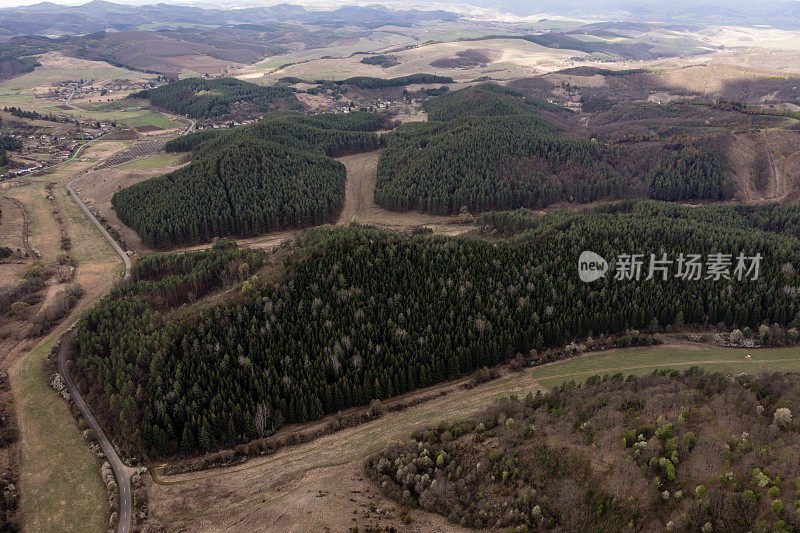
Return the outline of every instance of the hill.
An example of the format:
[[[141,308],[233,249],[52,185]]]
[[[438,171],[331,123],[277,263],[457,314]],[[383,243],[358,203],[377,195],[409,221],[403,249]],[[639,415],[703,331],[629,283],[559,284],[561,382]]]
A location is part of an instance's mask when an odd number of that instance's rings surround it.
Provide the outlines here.
[[[195,118],[203,118],[216,117],[229,114],[235,106],[247,106],[263,111],[279,108],[300,108],[293,89],[286,87],[267,87],[246,82],[233,78],[187,78],[155,88],[134,93],[130,97],[147,99],[153,105],[170,112]]]
[[[258,123],[218,133],[199,132],[171,142],[169,149],[195,149],[198,155],[189,165],[173,172],[129,187],[114,194],[112,204],[120,220],[136,231],[146,245],[159,248],[207,241],[216,236],[254,235],[273,230],[312,226],[334,220],[342,209],[346,176],[344,165],[328,157],[377,148],[378,136],[363,129],[378,129],[385,121],[382,117],[368,113],[308,116],[292,113],[274,113]]]
[[[367,461],[367,471],[384,492],[403,505],[420,507],[446,516],[452,522],[465,527],[535,531],[563,530],[572,531],[720,531],[793,530],[800,526],[797,496],[800,480],[796,466],[800,444],[795,416],[800,408],[800,378],[795,374],[733,377],[692,368],[684,372],[664,371],[643,377],[617,375],[589,377],[584,386],[568,383],[548,393],[502,400],[472,419],[417,432],[404,443],[390,447]]]
[[[375,196],[376,203],[388,209],[402,211],[412,210],[448,214],[466,210],[472,212],[523,207],[540,208],[559,201],[591,202],[596,200],[640,195],[642,191],[654,198],[667,200],[720,199],[728,196],[725,172],[727,160],[714,151],[692,141],[672,143],[669,154],[642,159],[641,155],[625,154],[617,147],[567,135],[555,124],[541,117],[546,113],[551,116],[567,113],[562,108],[504,87],[486,84],[438,97],[427,103],[429,123],[409,123],[384,136],[386,147],[379,162]],[[630,158],[637,158],[638,168],[645,167],[643,172],[628,172]]]
[[[667,326],[767,327],[759,341],[778,345],[797,342],[800,313],[792,288],[800,285],[797,272],[784,268],[800,251],[800,241],[792,235],[771,233],[779,221],[796,233],[797,214],[769,206],[741,213],[723,208],[688,208],[650,201],[611,206],[589,213],[560,212],[540,218],[502,213],[481,222],[498,231],[492,239],[402,236],[362,227],[311,230],[285,253],[290,258],[279,276],[274,265],[264,274],[221,261],[225,281],[243,279],[236,302],[193,306],[190,320],[179,306],[193,301],[198,293],[167,268],[133,276],[136,285],[107,297],[79,324],[76,374],[119,445],[151,455],[189,454],[260,437],[283,422],[307,422],[332,412],[428,386],[513,358],[535,364],[551,359],[548,349],[603,333],[623,345],[654,343],[649,332]],[[733,256],[728,278],[703,275],[697,280],[671,276],[647,280],[646,264],[638,281],[608,276],[591,284],[579,282],[574,274],[580,252],[587,247],[609,260],[635,249],[645,254],[665,252],[674,262],[679,253],[702,255],[717,249]],[[734,273],[737,254],[762,257],[758,281]],[[502,222],[512,217],[524,220],[510,236],[496,240],[510,226]],[[164,256],[163,262],[176,262],[180,256]],[[147,284],[165,287],[154,292]]]

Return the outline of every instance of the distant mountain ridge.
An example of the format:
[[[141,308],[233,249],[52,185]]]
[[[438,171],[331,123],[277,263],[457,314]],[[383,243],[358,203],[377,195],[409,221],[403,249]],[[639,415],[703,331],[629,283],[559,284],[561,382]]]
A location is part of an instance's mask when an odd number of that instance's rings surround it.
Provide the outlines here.
[[[523,16],[542,14],[557,15],[570,18],[613,21],[650,22],[677,24],[702,24],[751,26],[766,25],[784,29],[797,29],[800,24],[800,0],[708,0],[704,1],[690,0],[675,0],[668,2],[657,0],[594,0],[590,2],[579,2],[560,0],[538,0],[534,2],[527,0],[469,0],[468,4],[487,9]],[[465,4],[454,0],[442,0],[446,3],[461,5]]]
[[[393,10],[383,6],[345,6],[332,11],[309,10],[301,6],[286,4],[271,6],[236,9],[203,8],[159,3],[139,6],[124,5],[101,0],[94,0],[83,5],[68,6],[45,2],[32,5],[0,9],[0,38],[24,35],[80,35],[107,30],[120,31],[137,30],[146,25],[148,30],[195,26],[231,26],[242,24],[293,23],[332,27],[354,26],[364,28],[372,28],[387,25],[408,26],[424,21],[455,21],[461,17],[457,14],[439,10],[426,11],[415,9]]]

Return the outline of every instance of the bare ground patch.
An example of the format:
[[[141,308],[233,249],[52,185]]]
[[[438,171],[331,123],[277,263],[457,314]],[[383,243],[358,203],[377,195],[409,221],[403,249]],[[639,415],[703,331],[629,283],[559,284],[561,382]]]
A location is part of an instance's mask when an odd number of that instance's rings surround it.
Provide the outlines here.
[[[381,150],[343,157],[336,159],[344,164],[347,170],[347,177],[345,206],[338,222],[339,226],[353,222],[374,225],[389,229],[402,229],[421,226],[431,227],[435,232],[454,234],[462,233],[473,228],[470,221],[460,216],[444,216],[415,212],[391,212],[374,203],[374,193],[377,171],[377,165]]]
[[[782,202],[796,200],[800,195],[800,133],[784,129],[769,129],[756,132],[742,132],[734,134],[728,148],[728,152],[732,175],[737,185],[737,199],[744,203]]]
[[[122,237],[126,246],[130,249],[138,252],[144,249],[138,234],[120,221],[112,207],[111,200],[113,194],[127,187],[161,175],[180,167],[181,165],[148,170],[140,170],[106,169],[88,172],[74,184],[73,189],[90,208],[101,213],[109,225],[115,229]]]

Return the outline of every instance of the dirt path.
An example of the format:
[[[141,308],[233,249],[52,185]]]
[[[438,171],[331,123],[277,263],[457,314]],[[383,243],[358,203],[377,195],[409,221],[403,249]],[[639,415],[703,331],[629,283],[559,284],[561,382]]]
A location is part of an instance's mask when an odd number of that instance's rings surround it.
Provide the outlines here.
[[[151,488],[151,514],[154,524],[166,526],[170,530],[211,531],[220,529],[284,531],[344,530],[358,523],[352,519],[370,506],[387,509],[393,506],[360,473],[363,460],[389,443],[405,438],[416,429],[436,424],[441,421],[454,421],[474,415],[495,399],[512,394],[522,396],[541,388],[538,377],[542,369],[556,367],[566,361],[559,361],[519,372],[504,369],[500,378],[469,389],[463,387],[467,378],[411,393],[404,396],[424,395],[432,399],[398,412],[389,412],[380,419],[324,436],[310,442],[282,449],[268,457],[254,459],[233,467],[156,478]],[[678,361],[655,361],[650,364],[607,365],[600,369],[584,366],[579,370],[545,375],[547,380],[561,380],[593,374],[634,371],[644,373],[655,368],[726,365],[737,367],[747,355],[744,350],[741,357],[702,357],[699,353],[709,353],[706,345],[675,343],[660,348],[673,348],[691,352],[699,349],[698,356]],[[413,526],[407,527],[388,518],[380,523],[411,531],[450,531],[459,529],[429,513],[413,511]],[[798,362],[797,356],[783,357],[777,353],[753,364]],[[571,362],[596,355],[607,356],[605,351],[565,360]]]
[[[347,168],[347,177],[345,199],[345,205],[338,221],[337,225],[346,225],[352,222],[374,225],[385,229],[400,230],[422,226],[430,227],[436,233],[455,235],[474,229],[470,221],[458,216],[449,216],[433,215],[417,212],[391,212],[377,205],[374,201],[374,192],[376,184],[378,162],[382,149],[338,158]]]
[[[13,203],[21,212],[23,222],[22,233],[22,240],[24,248],[30,257],[34,259],[37,255],[29,244],[29,240],[30,216],[28,212],[20,201],[14,198],[6,196],[3,196],[3,198]]]
[[[405,438],[412,430],[445,420],[457,420],[475,413],[494,398],[513,393],[524,395],[539,388],[530,372],[509,374],[470,390],[462,386],[466,379],[411,393],[428,395],[435,391],[446,391],[445,395],[399,412],[389,412],[379,419],[325,436],[308,443],[283,449],[270,457],[255,459],[235,467],[161,478],[151,488],[151,515],[155,524],[167,526],[169,530],[215,531],[223,529],[273,531],[318,531],[328,527],[333,531],[343,531],[355,524],[353,510],[372,505],[384,509],[396,505],[381,496],[360,474],[362,460],[392,442]],[[414,527],[406,528],[395,519],[385,523],[411,531],[444,531],[456,529],[439,516],[414,511]],[[323,485],[329,492],[319,495],[313,489]]]
[[[771,178],[764,200],[768,202],[784,200],[788,193],[788,189],[786,181],[785,168],[785,160],[783,167],[776,162],[773,151],[773,147],[769,141],[765,132],[762,129],[761,134],[767,151],[771,173]]]

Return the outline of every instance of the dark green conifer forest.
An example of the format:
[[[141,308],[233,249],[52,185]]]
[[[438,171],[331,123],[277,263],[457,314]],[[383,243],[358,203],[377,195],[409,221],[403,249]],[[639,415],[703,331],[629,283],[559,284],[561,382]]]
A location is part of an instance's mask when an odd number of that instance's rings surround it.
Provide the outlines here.
[[[136,231],[146,245],[157,248],[202,242],[218,236],[248,236],[275,230],[311,226],[335,220],[343,207],[346,175],[344,166],[330,157],[378,148],[378,136],[370,132],[382,126],[386,120],[379,115],[363,112],[339,115],[321,115],[309,116],[291,112],[276,112],[255,124],[224,131],[206,129],[172,141],[167,150],[193,150],[197,155],[189,165],[173,172],[129,187],[114,194],[112,203],[121,221]]]
[[[77,330],[78,350],[75,371],[90,403],[119,442],[129,448],[161,456],[205,450],[263,436],[253,423],[257,411],[268,418],[267,428],[286,422],[305,422],[339,410],[442,382],[482,367],[495,365],[518,354],[562,345],[591,335],[624,333],[628,328],[664,327],[671,324],[755,328],[762,324],[800,327],[799,273],[785,267],[800,254],[798,207],[691,207],[648,201],[634,201],[602,206],[586,213],[562,211],[540,217],[524,211],[486,215],[478,223],[495,234],[494,242],[472,237],[404,236],[366,227],[311,230],[289,251],[283,274],[272,283],[259,283],[260,255],[225,245],[185,256],[161,255],[137,263],[131,285],[116,290],[83,318]],[[577,279],[577,257],[587,248],[612,261],[622,253],[667,254],[674,260],[679,253],[762,255],[759,279],[646,279],[646,264],[640,281],[614,279],[611,274],[589,285]],[[191,320],[180,310],[182,305],[233,282],[241,298],[236,302],[193,307]]]

